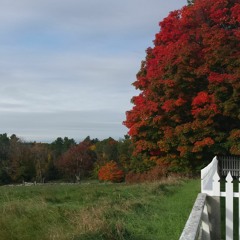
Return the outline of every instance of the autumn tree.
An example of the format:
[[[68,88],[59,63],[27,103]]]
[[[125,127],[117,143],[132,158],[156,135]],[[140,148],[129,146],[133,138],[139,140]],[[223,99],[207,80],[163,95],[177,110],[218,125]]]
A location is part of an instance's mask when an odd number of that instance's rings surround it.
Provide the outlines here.
[[[118,142],[117,148],[118,156],[118,161],[121,166],[127,171],[131,169],[131,160],[133,149],[133,145],[131,141],[129,136],[127,135],[125,135],[124,139],[120,139]]]
[[[65,137],[63,138],[59,137],[51,143],[50,146],[52,157],[52,159],[50,163],[48,174],[48,179],[53,180],[55,180],[63,177],[61,174],[61,172],[59,172],[57,166],[59,161],[64,153],[68,151],[71,147],[76,145],[76,144],[75,140],[71,138]]]
[[[110,137],[108,138],[103,140],[96,143],[96,149],[95,149],[97,156],[99,162],[105,164],[105,163],[113,160],[116,161],[118,160],[118,143],[117,141]]]
[[[90,175],[91,170],[93,169],[93,165],[96,160],[96,156],[95,152],[91,150],[91,145],[88,141],[84,141],[75,146],[73,146],[66,152],[65,152],[61,158],[58,163],[58,168],[64,173],[67,178],[78,181]]]
[[[31,145],[26,143],[22,142],[20,138],[19,138],[14,134],[10,137],[9,146],[9,164],[10,168],[9,172],[11,177],[11,181],[16,182],[28,181],[32,181],[35,177],[36,175],[36,171],[34,163],[32,156],[31,147]]]
[[[134,144],[134,154],[149,159],[155,162],[169,162],[174,170],[190,170],[198,168],[216,154],[240,154],[240,56],[240,0],[197,0],[188,2],[188,6],[172,12],[160,23],[160,32],[156,34],[153,47],[146,50],[147,57],[142,63],[141,68],[137,75],[137,80],[132,84],[140,91],[139,95],[132,98],[133,108],[126,113],[126,119],[124,123],[129,129],[129,134]]]
[[[0,183],[4,184],[14,182],[31,181],[35,176],[35,167],[33,161],[31,152],[30,145],[23,142],[14,134],[9,137],[5,134],[0,134]]]
[[[56,140],[51,143],[51,148],[53,152],[54,156],[56,159],[62,155],[64,153],[70,148],[75,145],[76,145],[76,143],[74,139],[70,139],[67,137],[63,137],[65,138],[58,137]]]
[[[52,159],[51,158],[51,154],[49,148],[47,144],[40,143],[36,143],[32,146],[31,151],[33,160],[35,168],[36,174],[36,181],[39,182],[45,182],[45,180],[47,176],[49,168],[51,164]]]
[[[98,173],[98,177],[100,181],[120,182],[122,182],[124,179],[124,173],[122,169],[120,168],[119,167],[116,162],[112,161],[110,161],[100,168]]]

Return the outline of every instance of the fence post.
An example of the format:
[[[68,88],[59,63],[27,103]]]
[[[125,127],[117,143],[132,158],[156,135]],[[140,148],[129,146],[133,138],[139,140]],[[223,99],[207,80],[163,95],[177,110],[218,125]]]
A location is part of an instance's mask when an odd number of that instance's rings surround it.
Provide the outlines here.
[[[226,178],[226,214],[226,240],[232,240],[233,238],[233,182],[232,184],[233,179],[231,175],[230,170]]]
[[[215,172],[212,179],[212,196],[208,196],[206,201],[208,210],[209,218],[210,225],[211,239],[221,239],[221,224],[220,205],[220,178],[218,174],[217,169],[215,169]]]
[[[213,181],[212,179],[213,183],[213,190],[212,195],[215,196],[220,196],[220,178],[218,174],[217,169],[215,173],[213,176]]]
[[[207,206],[205,203],[202,215],[202,229],[201,238],[199,239],[210,240],[211,240],[210,235],[211,237],[210,224],[208,211]]]
[[[189,217],[187,221],[183,231],[179,239],[180,240],[197,240],[200,233],[201,236],[201,221],[203,213],[204,207],[206,200],[206,194],[200,193],[198,195],[191,212]],[[207,236],[207,233],[210,231],[206,231],[203,236]],[[204,226],[204,230],[206,230],[206,226]],[[204,219],[207,220],[207,218]]]
[[[201,170],[201,192],[203,193],[207,193],[208,195],[212,195],[213,185],[213,177],[216,173],[218,168],[218,162],[217,157],[214,157],[214,158],[210,164],[205,167],[205,168]]]

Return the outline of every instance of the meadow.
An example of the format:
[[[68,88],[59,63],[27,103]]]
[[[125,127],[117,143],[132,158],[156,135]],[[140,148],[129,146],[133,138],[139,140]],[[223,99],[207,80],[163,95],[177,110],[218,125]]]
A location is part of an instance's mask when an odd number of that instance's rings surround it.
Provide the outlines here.
[[[173,179],[167,181],[129,185],[124,183],[118,184],[101,184],[96,182],[71,185],[59,185],[15,186],[14,187],[4,186],[0,187],[0,224],[1,228],[0,235],[0,240],[70,240],[148,240],[161,239],[159,240],[178,239],[182,231],[200,189],[200,180],[185,180]]]

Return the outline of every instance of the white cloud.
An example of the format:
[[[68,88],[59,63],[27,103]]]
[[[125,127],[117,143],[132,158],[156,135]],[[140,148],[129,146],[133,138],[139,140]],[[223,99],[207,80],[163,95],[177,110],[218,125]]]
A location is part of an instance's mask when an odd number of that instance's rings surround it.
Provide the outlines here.
[[[47,113],[43,112],[33,113],[1,113],[1,126],[6,125],[5,130],[8,134],[16,134],[26,140],[48,141],[50,142],[54,140],[58,137],[68,136],[77,140],[81,140],[89,135],[93,138],[104,138],[113,137],[117,139],[127,133],[127,129],[122,124],[123,114],[116,111],[100,110],[102,111],[65,111],[54,113]]]
[[[145,55],[145,49],[152,44],[155,33],[159,30],[158,23],[171,10],[176,9],[185,4],[185,0],[178,1],[174,0],[166,1],[153,0],[149,1],[143,0],[119,1],[105,0],[101,1],[89,0],[38,0],[34,1],[30,0],[0,0],[1,5],[0,14],[0,56],[0,132],[16,133],[28,139],[51,139],[60,135],[82,137],[88,135],[101,138],[109,136],[120,137],[126,134],[126,128],[121,124],[125,117],[125,112],[131,108],[130,98],[137,93],[131,85],[135,80],[135,76]]]
[[[24,26],[34,24],[48,25],[55,29],[56,27],[61,28],[77,29],[81,28],[81,31],[85,31],[93,34],[94,30],[99,31],[105,30],[116,31],[120,30],[125,31],[136,27],[139,28],[147,26],[153,27],[152,21],[159,20],[167,15],[168,11],[178,8],[184,4],[186,4],[186,1],[173,0],[165,1],[153,0],[149,1],[143,0],[127,0],[119,1],[105,0],[101,1],[91,0],[61,0],[63,1],[55,0],[38,0],[34,1],[30,0],[20,0],[22,1],[10,0],[7,1],[3,0],[1,2],[1,15],[0,19],[3,24],[4,22],[12,27],[22,25]]]
[[[117,58],[88,56],[79,56],[75,54],[50,57],[44,61],[44,58],[40,56],[33,56],[29,62],[23,63],[18,59],[15,64],[10,58],[7,67],[9,74],[6,73],[4,77],[7,81],[3,83],[3,87],[0,90],[1,98],[0,103],[8,102],[8,103],[21,101],[27,107],[23,110],[23,105],[19,105],[20,111],[52,111],[68,109],[71,110],[104,109],[109,109],[117,107],[122,111],[125,109],[121,107],[121,101],[127,99],[128,103],[135,90],[129,87],[134,77],[133,69],[136,70],[136,58]]]

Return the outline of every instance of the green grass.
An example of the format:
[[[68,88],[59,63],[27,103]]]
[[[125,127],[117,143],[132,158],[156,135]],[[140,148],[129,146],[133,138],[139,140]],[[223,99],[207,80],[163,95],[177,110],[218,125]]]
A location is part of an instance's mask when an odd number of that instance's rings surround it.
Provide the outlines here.
[[[200,189],[200,180],[177,180],[179,181],[149,183],[129,185],[123,184],[105,184],[51,185],[23,187],[0,187],[0,240],[55,240],[71,239],[76,240],[113,240],[117,239],[122,240],[126,239],[133,240],[170,240],[178,239],[181,233]]]

